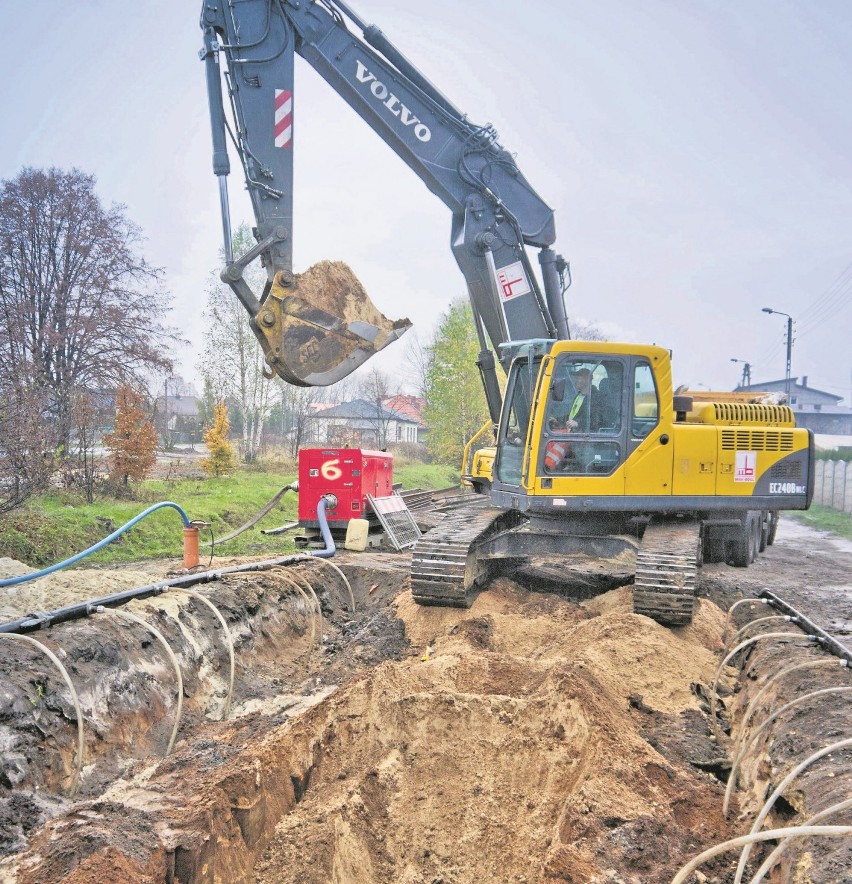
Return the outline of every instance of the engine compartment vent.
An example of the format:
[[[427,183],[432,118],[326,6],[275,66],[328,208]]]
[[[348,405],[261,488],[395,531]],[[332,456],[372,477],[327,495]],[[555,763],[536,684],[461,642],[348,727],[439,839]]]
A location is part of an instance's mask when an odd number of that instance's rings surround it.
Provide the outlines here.
[[[721,429],[721,450],[791,452],[794,448],[794,435],[792,431],[774,430],[740,429]]]

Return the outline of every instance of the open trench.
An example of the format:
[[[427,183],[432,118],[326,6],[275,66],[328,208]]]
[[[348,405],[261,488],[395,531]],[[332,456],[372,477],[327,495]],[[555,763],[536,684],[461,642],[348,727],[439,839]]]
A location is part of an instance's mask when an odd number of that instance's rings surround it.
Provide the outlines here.
[[[765,692],[746,732],[750,736],[769,711],[799,692],[852,683],[833,657],[796,639],[759,643],[720,672],[718,741],[708,716],[719,661],[736,628],[764,613],[758,605],[742,605],[727,630],[725,614],[715,603],[748,594],[727,566],[711,566],[710,597],[702,598],[692,625],[671,630],[631,613],[630,587],[611,588],[592,598],[587,574],[574,599],[503,578],[488,586],[468,611],[420,608],[406,588],[407,555],[368,553],[336,557],[352,588],[322,561],[226,577],[200,590],[221,611],[234,642],[236,663],[231,714],[225,721],[230,669],[222,626],[207,606],[178,590],[127,607],[160,631],[177,657],[184,685],[176,748],[165,757],[177,710],[175,668],[151,632],[108,612],[34,633],[63,661],[79,694],[84,721],[84,766],[75,797],[76,717],[66,685],[44,656],[20,643],[3,643],[0,724],[0,881],[94,883],[122,876],[130,882],[471,882],[478,881],[665,882],[701,850],[746,832],[767,794],[805,748],[819,747],[849,734],[849,695],[803,706],[757,738],[743,757],[727,817],[722,806],[737,726],[770,673],[813,656],[822,664],[782,679]],[[850,794],[849,752],[840,751],[814,765],[776,805],[765,828],[794,824]],[[768,881],[843,882],[850,863],[849,840],[824,839],[789,852]],[[149,582],[159,564],[142,571],[73,571],[25,585],[63,603]],[[733,881],[735,852],[723,854],[700,867],[706,881]],[[757,844],[748,868],[754,871],[770,850]],[[322,604],[322,623],[308,604],[312,588]]]

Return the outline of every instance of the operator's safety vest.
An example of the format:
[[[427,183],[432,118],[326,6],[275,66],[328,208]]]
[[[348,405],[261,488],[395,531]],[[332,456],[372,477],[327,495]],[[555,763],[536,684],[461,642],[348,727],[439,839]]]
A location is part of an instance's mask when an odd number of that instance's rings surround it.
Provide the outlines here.
[[[552,472],[556,470],[561,462],[566,458],[570,449],[570,444],[566,441],[550,441],[547,445],[545,451],[544,464],[547,471]]]
[[[576,415],[579,411],[585,399],[585,396],[579,393],[575,398],[572,404],[569,414],[569,419],[573,420]]]

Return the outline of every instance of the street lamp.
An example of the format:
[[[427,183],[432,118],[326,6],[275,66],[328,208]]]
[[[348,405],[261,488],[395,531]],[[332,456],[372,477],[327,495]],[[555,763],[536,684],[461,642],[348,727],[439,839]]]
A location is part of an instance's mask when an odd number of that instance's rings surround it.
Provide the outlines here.
[[[730,362],[743,364],[743,372],[742,376],[741,387],[750,387],[751,382],[750,363],[744,360],[736,358],[731,358]]]
[[[793,321],[791,316],[781,311],[774,310],[773,308],[764,307],[761,311],[770,314],[777,314],[787,317],[786,357],[786,388],[787,406],[791,404],[790,394],[791,380],[792,331]]]

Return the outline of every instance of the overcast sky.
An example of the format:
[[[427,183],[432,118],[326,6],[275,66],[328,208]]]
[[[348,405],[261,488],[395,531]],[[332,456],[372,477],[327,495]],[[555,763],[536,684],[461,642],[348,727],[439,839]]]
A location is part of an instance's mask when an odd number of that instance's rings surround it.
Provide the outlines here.
[[[675,382],[729,390],[743,369],[731,358],[749,360],[754,381],[784,377],[786,319],[760,312],[765,305],[795,317],[793,373],[849,402],[852,367],[852,5],[846,0],[692,0],[542,0],[521,4],[490,0],[352,0],[361,18],[378,26],[474,122],[492,122],[531,184],[556,211],[559,251],[571,261],[574,283],[567,296],[568,317],[595,322],[613,339],[657,343],[673,349]],[[163,269],[174,300],[173,322],[182,326],[194,347],[176,355],[184,377],[193,376],[204,333],[203,298],[222,243],[217,190],[212,174],[203,64],[198,60],[200,4],[178,0],[31,0],[5,8],[0,97],[0,178],[14,177],[22,166],[76,168],[95,175],[102,200],[121,203],[147,236],[146,256]],[[449,249],[450,213],[388,147],[298,58],[295,103],[295,270],[303,270],[321,258],[345,260],[390,318],[409,317],[424,340],[451,299],[465,295],[464,282]],[[234,156],[231,192],[234,223],[253,220]],[[380,356],[380,367],[390,371],[402,357],[402,341]]]

